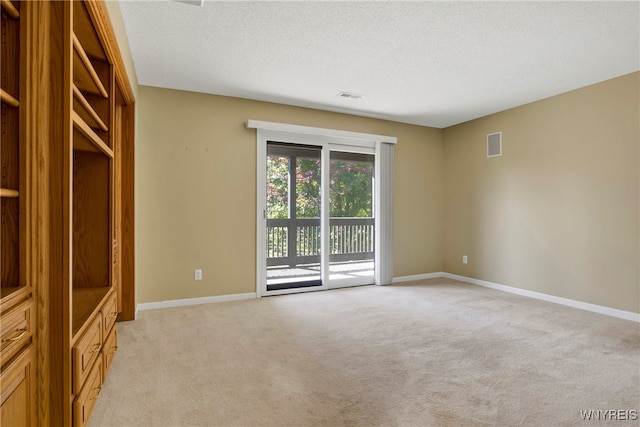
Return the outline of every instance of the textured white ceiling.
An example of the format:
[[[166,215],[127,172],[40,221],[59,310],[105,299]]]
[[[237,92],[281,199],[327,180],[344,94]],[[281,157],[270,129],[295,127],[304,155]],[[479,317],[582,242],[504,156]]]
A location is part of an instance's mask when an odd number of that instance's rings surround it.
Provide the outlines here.
[[[374,2],[362,1],[328,2],[225,2],[205,0],[203,7],[170,1],[124,1],[121,8],[139,83],[146,85],[254,99],[386,119],[441,128],[639,70],[640,66],[640,2]],[[358,100],[337,97],[341,91],[363,94],[365,98]]]

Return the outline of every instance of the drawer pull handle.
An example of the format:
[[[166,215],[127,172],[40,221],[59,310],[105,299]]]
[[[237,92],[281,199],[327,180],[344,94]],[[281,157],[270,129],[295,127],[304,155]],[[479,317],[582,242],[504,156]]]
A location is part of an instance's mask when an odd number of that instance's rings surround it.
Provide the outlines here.
[[[95,353],[99,352],[101,348],[101,344],[99,343],[95,343],[94,346],[93,350],[90,350],[90,353]]]
[[[28,332],[27,328],[22,328],[24,329],[18,329],[14,332],[20,332],[17,336],[10,338],[6,338],[2,339],[2,342],[13,342],[18,340],[22,338]]]
[[[95,400],[100,396],[102,387],[101,386],[94,388],[98,390],[98,392],[95,396],[90,398],[89,400]]]

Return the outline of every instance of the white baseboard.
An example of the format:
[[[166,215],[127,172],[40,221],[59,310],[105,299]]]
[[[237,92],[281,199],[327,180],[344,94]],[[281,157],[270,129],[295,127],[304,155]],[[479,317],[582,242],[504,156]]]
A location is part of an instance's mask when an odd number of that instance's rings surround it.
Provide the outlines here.
[[[392,284],[404,282],[423,280],[438,278],[444,277],[445,273],[441,272],[433,272],[435,273],[430,273],[414,275],[394,277],[392,280]]]
[[[484,287],[511,293],[567,306],[597,313],[640,323],[640,314],[598,305],[551,295],[503,285],[459,275],[448,273],[443,273],[443,277],[460,281]]]
[[[598,305],[518,288],[449,273],[443,272],[430,273],[406,276],[393,277],[392,284],[398,283],[438,278],[442,277],[497,290],[576,308],[640,323],[640,314]],[[257,298],[257,293],[247,293],[195,298],[146,303],[139,303],[136,307],[135,319],[137,319],[139,311],[213,303]]]
[[[137,304],[136,317],[138,311],[151,310],[165,308],[179,307],[213,303],[231,301],[250,299],[258,298],[255,292],[250,293],[234,294],[226,295],[205,297],[184,299],[163,301],[158,302],[142,303]]]

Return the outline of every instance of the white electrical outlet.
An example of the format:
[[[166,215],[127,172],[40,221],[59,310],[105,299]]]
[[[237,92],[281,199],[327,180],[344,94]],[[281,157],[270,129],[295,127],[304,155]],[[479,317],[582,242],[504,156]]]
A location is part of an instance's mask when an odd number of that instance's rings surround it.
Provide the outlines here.
[[[194,279],[197,280],[202,280],[202,269],[195,269],[194,274]]]
[[[462,258],[462,260],[463,264],[467,264],[468,263],[468,259],[467,255],[463,255]]]

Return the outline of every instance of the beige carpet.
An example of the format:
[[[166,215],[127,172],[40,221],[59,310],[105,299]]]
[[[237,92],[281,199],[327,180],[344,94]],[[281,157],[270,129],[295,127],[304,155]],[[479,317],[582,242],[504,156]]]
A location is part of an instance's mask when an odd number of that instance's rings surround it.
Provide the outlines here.
[[[640,425],[640,421],[582,421],[580,410],[640,410],[640,324],[448,280],[438,279],[385,287],[365,287],[142,312],[138,321],[119,324],[119,349],[91,420],[91,426],[342,426],[588,425]]]

